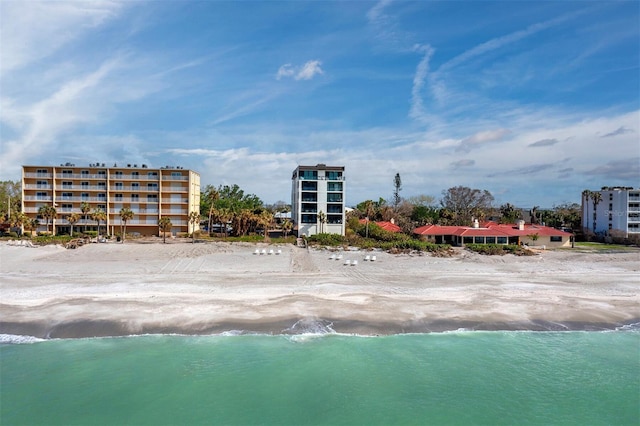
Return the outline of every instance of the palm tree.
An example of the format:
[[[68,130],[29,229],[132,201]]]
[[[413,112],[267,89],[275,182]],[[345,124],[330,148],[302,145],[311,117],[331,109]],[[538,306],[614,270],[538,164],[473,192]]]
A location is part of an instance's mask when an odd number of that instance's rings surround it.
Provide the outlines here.
[[[73,228],[75,223],[77,223],[80,217],[78,213],[71,213],[70,215],[66,216],[66,219],[69,223],[71,227],[70,232],[70,236],[73,236]]]
[[[208,229],[210,236],[212,232],[212,221],[214,213],[215,207],[215,202],[220,198],[220,194],[219,193],[215,188],[211,187],[209,191],[206,193],[206,197],[209,199],[210,203],[209,213],[208,218]]]
[[[46,224],[47,234],[49,231],[49,220],[55,218],[57,211],[53,206],[48,205],[44,205],[39,208],[38,212],[42,217],[46,219]]]
[[[163,233],[163,243],[166,243],[166,232],[170,231],[173,225],[170,218],[168,216],[164,216],[159,219],[159,220],[158,224],[160,228],[160,229]]]
[[[327,215],[322,211],[320,211],[317,216],[320,226],[320,233],[324,233],[324,225],[327,221]]]
[[[122,208],[119,213],[120,215],[121,220],[124,226],[124,229],[122,233],[122,241],[124,244],[126,233],[126,227],[127,221],[131,220],[134,216],[134,212],[129,208]]]
[[[37,229],[39,225],[40,225],[38,220],[36,219],[27,218],[24,223],[24,228],[25,230],[30,232],[31,236],[33,235],[33,231]]]
[[[189,213],[189,223],[191,224],[192,230],[192,243],[195,243],[196,231],[195,232],[196,226],[196,224],[199,224],[201,217],[199,212],[193,211]]]
[[[293,225],[292,222],[287,219],[286,218],[282,225],[282,229],[284,234],[285,239],[287,237],[289,232],[293,229]]]
[[[87,215],[91,210],[91,209],[90,205],[86,202],[82,202],[81,205],[80,209],[83,215],[84,226],[83,233],[86,233],[86,229],[87,225],[86,226]]]
[[[583,201],[583,205],[587,206],[586,207],[586,211],[584,215],[585,219],[584,223],[586,224],[586,231],[590,230],[589,229],[588,225],[589,217],[588,213],[589,201],[592,195],[591,191],[587,189],[584,189],[582,193]]]
[[[273,220],[273,214],[267,210],[263,210],[258,217],[259,223],[263,226],[264,232],[264,240],[267,241],[268,239],[268,229]]]
[[[100,234],[100,224],[103,219],[106,223],[107,216],[105,212],[101,209],[100,208],[96,208],[91,214],[91,218],[97,222],[97,232],[99,236]]]

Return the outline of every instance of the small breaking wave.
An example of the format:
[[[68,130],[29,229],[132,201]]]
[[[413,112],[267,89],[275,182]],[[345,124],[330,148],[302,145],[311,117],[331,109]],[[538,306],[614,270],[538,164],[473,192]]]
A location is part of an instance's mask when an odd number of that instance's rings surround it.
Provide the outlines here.
[[[29,344],[46,341],[46,339],[39,338],[32,336],[20,335],[4,334],[0,334],[0,344]]]

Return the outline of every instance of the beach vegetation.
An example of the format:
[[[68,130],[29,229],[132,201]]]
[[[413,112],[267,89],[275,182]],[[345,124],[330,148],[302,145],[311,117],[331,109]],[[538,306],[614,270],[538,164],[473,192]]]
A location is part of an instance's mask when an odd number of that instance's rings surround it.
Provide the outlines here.
[[[70,226],[70,234],[72,237],[74,233],[73,231],[75,223],[79,222],[80,216],[79,214],[74,212],[66,216],[66,220],[69,222]]]
[[[525,256],[534,255],[534,252],[528,249],[518,245],[487,244],[468,244],[464,247],[470,251],[484,255],[501,255],[512,254],[520,256]]]
[[[124,243],[126,235],[126,226],[128,221],[133,219],[134,215],[134,213],[131,209],[127,207],[123,207],[119,212],[121,220],[123,226],[122,235],[122,242]]]
[[[97,222],[97,231],[99,236],[100,234],[100,225],[103,220],[106,224],[107,216],[107,215],[105,211],[104,211],[100,208],[95,208],[91,213],[91,218]]]
[[[159,227],[162,232],[163,239],[163,243],[166,243],[166,233],[170,231],[173,225],[169,216],[164,216],[159,219],[158,223]]]
[[[21,211],[21,205],[22,201],[21,194],[21,181],[19,180],[14,181],[10,180],[0,181],[0,213],[3,217],[3,220],[7,220],[17,213]]]
[[[91,208],[88,202],[84,201],[83,201],[80,206],[80,210],[82,214],[83,218],[84,226],[84,231],[85,235],[86,233],[87,224],[86,226],[87,218],[87,217],[91,210]]]
[[[38,210],[38,214],[43,217],[46,221],[46,226],[47,234],[49,231],[49,223],[56,217],[57,213],[57,212],[56,208],[50,205],[42,205]]]
[[[443,192],[443,196],[441,200],[442,207],[450,212],[451,216],[448,221],[447,225],[454,225],[469,226],[474,218],[480,220],[484,220],[492,209],[492,205],[494,198],[489,191],[461,186],[455,186]]]

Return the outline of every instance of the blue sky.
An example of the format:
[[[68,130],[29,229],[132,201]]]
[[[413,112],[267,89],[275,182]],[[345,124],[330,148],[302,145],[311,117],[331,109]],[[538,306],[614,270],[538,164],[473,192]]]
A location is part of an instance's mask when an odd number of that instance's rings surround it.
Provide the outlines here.
[[[582,189],[613,185],[640,187],[640,1],[341,1],[94,1],[1,1],[0,6],[0,180],[19,180],[21,164],[145,163],[154,168],[172,164],[199,171],[203,185],[237,184],[267,202],[290,201],[291,173],[297,166],[321,163],[346,166],[348,206],[367,199],[392,198],[394,174],[402,175],[402,196],[431,195],[439,199],[444,189],[459,185],[490,190],[499,204],[507,202],[523,207],[579,202]]]

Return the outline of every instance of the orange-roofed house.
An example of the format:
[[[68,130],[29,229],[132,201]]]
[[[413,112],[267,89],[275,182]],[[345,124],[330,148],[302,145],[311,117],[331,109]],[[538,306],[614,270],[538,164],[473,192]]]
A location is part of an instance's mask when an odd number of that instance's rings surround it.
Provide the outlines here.
[[[427,225],[414,229],[413,234],[420,236],[423,240],[439,244],[444,243],[459,246],[463,246],[467,244],[524,244],[532,246],[543,246],[547,248],[562,247],[571,247],[572,234],[567,232],[550,227],[532,224],[525,224],[522,220],[516,224],[498,224],[494,222],[487,222],[480,225],[476,220],[472,226],[449,226]]]
[[[374,223],[378,226],[384,230],[388,232],[397,233],[402,232],[402,230],[399,226],[394,223],[393,219],[390,221],[372,221],[369,223]],[[367,219],[360,219],[359,222],[361,224],[366,224]]]

